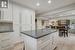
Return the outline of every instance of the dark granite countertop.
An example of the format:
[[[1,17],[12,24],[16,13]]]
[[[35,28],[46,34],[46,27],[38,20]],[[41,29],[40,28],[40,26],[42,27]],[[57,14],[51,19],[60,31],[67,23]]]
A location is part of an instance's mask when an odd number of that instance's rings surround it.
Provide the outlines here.
[[[25,31],[21,32],[21,33],[29,36],[36,39],[40,38],[53,33],[57,31],[56,30],[48,28],[49,29],[40,29],[36,31],[35,30],[31,31]]]
[[[13,31],[0,31],[0,33],[12,32],[15,32]]]

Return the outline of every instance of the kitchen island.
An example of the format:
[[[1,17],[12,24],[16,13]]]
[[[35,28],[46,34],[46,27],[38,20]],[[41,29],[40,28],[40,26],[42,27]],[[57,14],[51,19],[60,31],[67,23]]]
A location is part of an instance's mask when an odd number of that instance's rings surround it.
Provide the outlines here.
[[[55,48],[57,43],[56,42],[56,38],[54,37],[59,36],[57,34],[59,33],[55,30],[49,28],[47,29],[40,29],[36,31],[27,31],[21,32],[21,34],[25,44],[25,50],[53,50]]]

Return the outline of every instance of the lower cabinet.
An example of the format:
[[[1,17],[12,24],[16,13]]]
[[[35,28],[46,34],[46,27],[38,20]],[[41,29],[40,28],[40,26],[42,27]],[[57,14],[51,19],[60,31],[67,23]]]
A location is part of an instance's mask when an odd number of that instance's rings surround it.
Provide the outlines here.
[[[39,46],[38,44],[39,48],[38,50],[51,50],[50,46],[51,48],[50,43],[50,41],[47,41],[45,42],[40,45]]]
[[[0,33],[0,50],[11,50],[9,49],[13,46],[11,45],[12,43],[11,38],[9,37],[11,37],[10,34],[11,33]]]
[[[41,50],[50,50],[50,45],[48,45],[43,47],[42,46]]]
[[[40,49],[37,50],[49,50],[53,49],[51,48],[52,46],[52,35],[50,35],[52,34],[45,36],[36,40],[38,40],[37,44],[38,42],[37,46],[38,44],[38,48]]]

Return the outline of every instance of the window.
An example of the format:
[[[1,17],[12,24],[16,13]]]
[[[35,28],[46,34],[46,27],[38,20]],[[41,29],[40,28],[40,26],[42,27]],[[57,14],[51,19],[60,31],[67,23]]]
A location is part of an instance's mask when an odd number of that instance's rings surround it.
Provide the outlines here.
[[[8,8],[8,0],[0,0],[0,8]]]

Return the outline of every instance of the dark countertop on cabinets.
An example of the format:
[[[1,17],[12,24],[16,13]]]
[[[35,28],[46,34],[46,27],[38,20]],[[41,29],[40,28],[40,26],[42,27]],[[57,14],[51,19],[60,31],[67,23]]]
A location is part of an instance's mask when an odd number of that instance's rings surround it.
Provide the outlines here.
[[[48,28],[46,29],[39,29],[36,31],[37,30],[30,31],[26,31],[20,32],[23,34],[31,37],[36,39],[46,36],[55,32],[56,32],[56,30]]]

